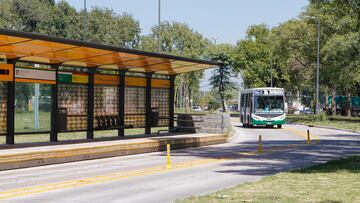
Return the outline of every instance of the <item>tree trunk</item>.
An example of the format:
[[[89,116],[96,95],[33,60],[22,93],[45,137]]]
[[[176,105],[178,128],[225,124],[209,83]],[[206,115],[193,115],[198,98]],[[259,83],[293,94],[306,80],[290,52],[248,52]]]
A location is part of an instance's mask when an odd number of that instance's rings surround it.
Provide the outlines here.
[[[221,100],[222,104],[223,112],[226,112],[225,104],[224,95],[223,93],[220,93]]]
[[[328,92],[326,92],[325,99],[325,108],[324,109],[326,112],[327,114],[329,111],[329,104],[328,100],[329,96]]]
[[[332,94],[331,109],[332,115],[336,115],[337,111],[336,113],[336,99],[335,101],[336,94],[336,90],[334,87],[332,90]]]
[[[347,116],[351,116],[351,101],[350,103],[351,94],[352,93],[348,92],[346,94],[346,108],[345,115]]]

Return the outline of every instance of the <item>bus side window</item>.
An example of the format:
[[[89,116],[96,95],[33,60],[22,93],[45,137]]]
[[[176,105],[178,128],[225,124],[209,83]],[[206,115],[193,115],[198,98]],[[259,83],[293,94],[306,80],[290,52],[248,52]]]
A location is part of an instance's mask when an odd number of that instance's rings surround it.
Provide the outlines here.
[[[250,115],[253,111],[253,94],[251,94],[253,93],[249,94],[249,101],[250,111]]]
[[[241,112],[244,107],[244,94],[241,94],[240,103],[240,110]]]
[[[251,103],[252,99],[251,98],[251,94],[247,94],[247,108],[250,108],[251,107]]]

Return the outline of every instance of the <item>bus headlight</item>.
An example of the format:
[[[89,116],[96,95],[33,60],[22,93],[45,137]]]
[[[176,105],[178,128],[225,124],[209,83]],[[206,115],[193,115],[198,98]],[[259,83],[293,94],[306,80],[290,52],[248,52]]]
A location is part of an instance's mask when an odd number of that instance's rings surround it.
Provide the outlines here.
[[[262,120],[262,118],[258,116],[257,116],[254,114],[251,115],[253,119],[258,120]]]

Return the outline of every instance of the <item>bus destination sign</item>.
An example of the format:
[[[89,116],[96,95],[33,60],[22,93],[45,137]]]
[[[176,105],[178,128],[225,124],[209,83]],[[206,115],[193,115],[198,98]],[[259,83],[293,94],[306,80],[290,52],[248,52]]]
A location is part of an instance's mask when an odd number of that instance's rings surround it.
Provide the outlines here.
[[[283,90],[279,89],[270,89],[266,90],[255,90],[254,93],[256,95],[281,95],[283,94]]]

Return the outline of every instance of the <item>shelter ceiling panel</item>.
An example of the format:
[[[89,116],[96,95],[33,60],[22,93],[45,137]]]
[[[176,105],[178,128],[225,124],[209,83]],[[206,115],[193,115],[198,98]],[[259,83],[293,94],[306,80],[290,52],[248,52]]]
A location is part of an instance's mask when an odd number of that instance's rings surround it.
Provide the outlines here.
[[[44,57],[55,58],[67,64],[73,64],[73,62],[80,62],[80,64],[85,64],[82,66],[92,66],[99,65],[99,63],[91,62],[89,59],[92,57],[110,54],[114,53],[111,51],[105,50],[86,47],[74,47],[74,48],[56,51],[56,52],[49,53],[42,55],[40,55]]]
[[[28,38],[18,37],[6,35],[0,34],[0,46],[8,45],[9,44],[13,44],[21,42],[24,42],[32,39]]]
[[[221,66],[221,63],[197,59],[193,59],[180,56],[176,56],[143,51],[99,44],[50,36],[34,33],[29,33],[11,30],[0,29],[0,58],[11,59],[17,59],[17,61],[23,61],[35,63],[54,64],[59,64],[67,66],[92,67],[99,67],[105,69],[129,69],[129,71],[150,72],[169,74],[174,74]]]
[[[156,72],[156,73],[163,74],[171,74],[169,75],[182,73],[189,72],[202,70],[204,69],[203,67],[191,66],[188,66],[184,67],[173,69],[161,71]]]
[[[126,65],[123,63],[125,62],[141,60],[148,57],[146,57],[134,54],[129,54],[118,52],[113,52],[109,54],[96,55],[98,56],[96,56],[82,59],[76,60],[79,61],[97,64],[101,66],[102,65],[116,65],[125,67]]]
[[[16,53],[17,56],[42,56],[45,54],[53,53],[58,51],[60,50],[67,49],[75,47],[75,46],[64,44],[51,42],[35,40],[29,40],[27,41],[19,42],[17,43],[0,46],[0,52],[7,53]],[[46,57],[56,59],[55,57],[50,57],[52,56],[45,55]]]

